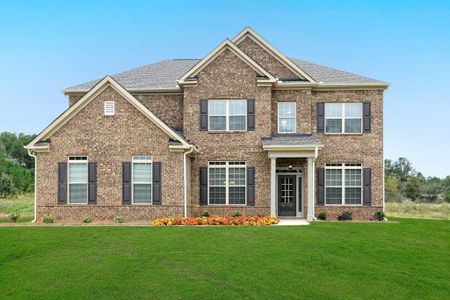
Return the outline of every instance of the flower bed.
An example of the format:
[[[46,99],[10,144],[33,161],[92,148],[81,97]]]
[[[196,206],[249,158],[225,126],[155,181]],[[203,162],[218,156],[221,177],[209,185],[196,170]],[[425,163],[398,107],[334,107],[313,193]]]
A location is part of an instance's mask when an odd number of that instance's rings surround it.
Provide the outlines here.
[[[242,216],[238,217],[202,217],[182,218],[183,217],[168,218],[168,217],[156,219],[151,223],[155,226],[163,226],[184,225],[188,226],[209,225],[220,225],[241,226],[245,225],[250,226],[262,226],[276,224],[279,222],[279,218],[269,216],[265,216],[249,217]]]

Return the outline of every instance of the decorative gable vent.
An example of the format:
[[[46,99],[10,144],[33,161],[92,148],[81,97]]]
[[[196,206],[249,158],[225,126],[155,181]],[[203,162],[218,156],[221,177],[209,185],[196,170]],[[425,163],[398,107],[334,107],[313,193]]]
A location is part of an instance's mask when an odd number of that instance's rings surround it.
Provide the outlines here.
[[[110,116],[115,115],[115,102],[113,101],[105,101],[104,104],[104,115],[106,116]]]

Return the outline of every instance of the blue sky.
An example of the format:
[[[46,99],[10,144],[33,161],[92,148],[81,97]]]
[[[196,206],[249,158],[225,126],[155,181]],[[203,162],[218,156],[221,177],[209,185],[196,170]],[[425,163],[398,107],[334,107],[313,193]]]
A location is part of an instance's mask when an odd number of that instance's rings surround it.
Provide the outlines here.
[[[201,58],[227,37],[232,37],[249,24],[273,45],[287,55],[390,82],[392,86],[385,92],[385,158],[408,157],[415,167],[426,175],[446,176],[450,174],[450,127],[449,122],[450,100],[450,1],[199,1],[10,1],[0,1],[0,131],[38,133],[67,107],[67,101],[61,90],[66,87],[168,58]]]

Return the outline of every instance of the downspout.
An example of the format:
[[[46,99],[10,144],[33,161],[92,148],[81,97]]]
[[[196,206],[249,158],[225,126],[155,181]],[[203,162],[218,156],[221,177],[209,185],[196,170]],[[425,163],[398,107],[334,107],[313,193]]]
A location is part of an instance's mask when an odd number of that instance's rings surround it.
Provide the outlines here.
[[[35,165],[34,168],[35,169],[34,172],[34,217],[32,221],[31,221],[32,223],[36,222],[37,201],[37,162],[37,156],[32,151],[28,149],[28,154],[29,156],[34,158]]]
[[[186,219],[187,215],[187,202],[188,194],[187,196],[188,191],[187,186],[187,155],[191,154],[194,150],[195,148],[191,144],[190,149],[190,150],[186,152],[185,151],[183,156],[184,170],[184,205],[184,216]]]

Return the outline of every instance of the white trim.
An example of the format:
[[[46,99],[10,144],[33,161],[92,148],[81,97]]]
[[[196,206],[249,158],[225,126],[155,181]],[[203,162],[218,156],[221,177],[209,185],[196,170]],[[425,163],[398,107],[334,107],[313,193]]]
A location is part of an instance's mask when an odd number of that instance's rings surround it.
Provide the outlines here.
[[[237,45],[247,37],[251,38],[256,43],[270,54],[282,64],[286,67],[292,72],[301,78],[309,81],[310,82],[315,82],[315,80],[304,71],[302,70],[294,63],[279,51],[271,45],[263,38],[252,29],[252,28],[248,26],[231,40]]]
[[[34,168],[34,216],[32,221],[31,221],[32,223],[36,222],[37,217],[36,212],[37,214],[37,172],[38,168],[37,167],[37,157],[35,153],[32,152],[34,151],[29,150],[27,151],[29,156],[34,158],[35,165]]]
[[[207,183],[208,191],[207,195],[208,205],[215,206],[225,205],[230,206],[247,206],[247,166],[246,162],[242,161],[209,161],[208,164],[208,179]],[[244,185],[234,185],[230,187],[244,187],[244,203],[240,204],[229,204],[229,187],[230,189],[229,180],[229,168],[239,168],[244,169],[244,173],[245,181]],[[225,187],[225,203],[210,203],[210,186],[211,188],[210,181],[210,168],[225,168],[225,186],[212,186],[215,187]],[[226,164],[216,165],[210,163],[224,163]],[[235,165],[229,163],[244,163]]]
[[[184,201],[184,217],[187,218],[188,216],[188,211],[187,213],[188,205],[188,175],[187,160],[187,156],[193,152],[195,151],[195,147],[191,146],[191,149],[183,154],[183,175]]]
[[[190,146],[190,144],[157,117],[110,76],[106,76],[78,101],[63,113],[24,148],[35,150],[43,149],[43,147],[37,147],[34,145],[40,141],[45,141],[80,111],[97,96],[107,88],[110,86],[142,113],[171,138],[178,141],[183,145]]]
[[[248,65],[260,75],[267,77],[269,80],[265,79],[262,81],[269,83],[276,82],[276,79],[268,72],[241,50],[233,43],[228,39],[227,39],[219,45],[178,80],[178,85],[187,84],[195,84],[197,81],[188,79],[194,77],[227,48]]]
[[[248,131],[247,124],[247,117],[248,119],[247,112],[247,108],[248,102],[247,104],[247,99],[208,99],[208,132],[244,132]],[[230,127],[230,117],[232,116],[244,116],[245,118],[245,123],[244,121],[245,128],[243,129],[236,129],[230,130],[229,125]],[[210,106],[210,101],[224,101],[225,103],[225,110],[224,114],[213,114],[209,112]],[[210,127],[210,118],[212,117],[225,117],[225,130],[212,130]],[[241,101],[245,102],[245,110],[243,114],[231,114],[230,111],[230,102],[232,101]]]
[[[362,134],[363,132],[363,103],[361,102],[340,102],[336,103],[332,102],[326,102],[328,103],[324,103],[324,134],[331,135],[355,135]],[[346,108],[348,104],[360,104],[361,108],[361,116],[359,117],[347,117],[345,116]],[[360,131],[358,132],[346,132],[345,130],[346,120],[354,120],[356,119],[360,119]],[[341,116],[340,118],[336,117],[327,117],[326,110],[326,106],[331,104],[332,105],[340,105],[341,109]],[[337,119],[341,119],[341,132],[327,132],[327,120],[339,120]]]
[[[89,160],[88,156],[82,155],[69,155],[67,159],[67,171],[66,169],[67,175],[66,173],[67,179],[67,204],[72,205],[87,205],[89,202]],[[78,163],[82,163],[86,164],[86,166],[87,172],[86,170],[87,179],[86,183],[82,182],[70,182],[70,166],[71,164],[75,164]],[[78,203],[71,203],[70,200],[70,185],[72,184],[85,184],[86,186],[86,202]],[[70,158],[76,158],[74,157],[86,158],[81,160],[75,160]]]
[[[360,166],[352,166],[344,163],[339,166],[329,166],[325,165],[324,191],[324,206],[355,206],[360,207],[358,206],[363,206],[363,168],[361,164],[357,164]],[[345,193],[346,185],[345,180],[346,170],[360,170],[360,191],[361,191],[360,195],[361,204],[345,204]],[[327,170],[341,170],[341,186],[327,186],[326,177]],[[327,187],[332,188],[341,188],[341,204],[327,204]],[[358,186],[347,186],[350,188],[358,188]]]
[[[296,133],[297,131],[297,103],[294,101],[285,101],[281,102],[278,102],[277,105],[277,130],[279,134],[289,134]],[[294,116],[290,118],[285,117],[281,118],[280,117],[280,105],[282,104],[294,104]],[[280,120],[283,119],[294,119],[294,131],[285,132],[281,132],[280,129]]]
[[[132,156],[131,167],[131,204],[134,205],[152,205],[153,203],[153,159],[151,156],[145,155],[134,155],[136,156]],[[151,187],[150,203],[135,203],[134,200],[134,184],[138,184],[137,185],[141,184],[150,185]],[[134,171],[133,173],[135,163],[138,164],[140,163],[145,164],[150,164],[151,172],[151,177],[149,182],[139,182],[135,183],[134,180]],[[137,157],[149,157],[150,159],[143,160],[139,160],[135,158]]]

